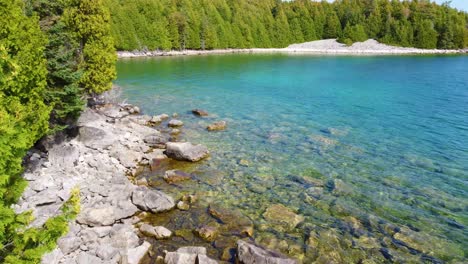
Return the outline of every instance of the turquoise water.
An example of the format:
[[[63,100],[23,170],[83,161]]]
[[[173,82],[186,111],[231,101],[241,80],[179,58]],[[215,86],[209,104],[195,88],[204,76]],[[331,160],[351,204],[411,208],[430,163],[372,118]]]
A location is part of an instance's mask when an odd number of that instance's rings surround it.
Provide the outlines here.
[[[130,102],[141,106],[145,114],[177,113],[185,125],[180,139],[207,145],[212,153],[211,159],[188,169],[198,176],[198,182],[174,187],[158,184],[159,188],[202,193],[202,204],[217,201],[241,211],[255,222],[255,238],[258,242],[308,263],[317,262],[355,263],[366,259],[375,263],[390,262],[429,263],[466,261],[468,250],[468,56],[334,57],[279,55],[225,55],[219,56],[184,57],[119,60],[117,85],[123,86],[124,97]],[[306,219],[295,228],[288,229],[271,222],[263,213],[273,204],[283,204]],[[227,120],[228,130],[211,134],[205,130],[206,125],[216,120]],[[211,113],[210,118],[196,118],[188,111],[199,107]],[[248,166],[239,166],[239,160],[245,160]]]

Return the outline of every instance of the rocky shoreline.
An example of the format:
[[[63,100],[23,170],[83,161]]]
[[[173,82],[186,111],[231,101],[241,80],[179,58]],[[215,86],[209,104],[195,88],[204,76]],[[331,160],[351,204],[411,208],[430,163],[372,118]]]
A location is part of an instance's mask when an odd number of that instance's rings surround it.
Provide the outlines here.
[[[210,55],[251,53],[264,54],[276,53],[297,54],[335,55],[421,55],[438,54],[442,55],[447,54],[468,54],[468,49],[450,50],[426,49],[399,47],[382,44],[376,41],[371,39],[364,42],[357,42],[350,46],[338,42],[334,39],[327,39],[297,44],[293,44],[285,48],[261,48],[239,49],[226,49],[204,50],[165,51],[118,51],[118,58],[158,57],[165,56],[183,56]]]
[[[59,215],[61,206],[70,198],[73,191],[79,189],[81,210],[76,220],[70,223],[68,234],[60,239],[56,249],[42,257],[42,263],[52,264],[57,263],[119,263],[136,264],[148,259],[147,255],[152,253],[151,245],[144,237],[155,237],[159,239],[167,239],[172,236],[172,231],[162,226],[154,226],[141,222],[146,215],[181,209],[187,201],[192,202],[191,197],[172,197],[158,190],[148,187],[146,181],[137,181],[135,176],[146,166],[155,161],[170,159],[198,162],[210,154],[206,147],[185,142],[175,142],[171,136],[179,128],[174,128],[168,133],[161,132],[151,126],[169,121],[168,127],[179,127],[184,124],[176,119],[169,120],[169,115],[150,116],[140,115],[139,107],[117,104],[107,104],[85,109],[78,121],[75,135],[59,140],[42,141],[42,150],[35,149],[31,150],[23,177],[29,182],[28,186],[17,204],[12,207],[19,213],[32,210],[35,219],[30,226],[38,227],[43,225],[47,219]],[[241,263],[296,263],[296,261],[255,245],[250,237],[253,231],[249,229],[245,236],[240,237],[237,245],[236,260]],[[158,263],[174,264],[219,263],[207,256],[206,249],[202,247],[183,247],[173,252],[167,252],[163,255],[151,258]],[[169,180],[180,180],[184,177],[168,170],[166,174]],[[209,230],[198,230],[200,235],[209,234]]]

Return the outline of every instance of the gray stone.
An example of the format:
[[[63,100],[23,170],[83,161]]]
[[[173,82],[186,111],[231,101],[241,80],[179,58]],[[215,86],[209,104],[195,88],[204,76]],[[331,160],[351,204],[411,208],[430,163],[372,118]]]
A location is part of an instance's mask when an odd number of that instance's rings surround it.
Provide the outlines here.
[[[64,255],[60,249],[58,248],[57,248],[52,251],[43,255],[42,259],[41,260],[41,264],[58,264],[61,259],[62,259]]]
[[[135,232],[135,228],[131,225],[125,224],[114,224],[110,233],[110,238],[107,242],[112,246],[119,249],[125,249],[137,247],[139,244],[139,238]]]
[[[209,151],[205,146],[201,145],[194,145],[188,142],[168,142],[166,145],[166,154],[167,156],[176,160],[187,161],[195,162],[205,158],[209,155]]]
[[[156,232],[153,226],[152,226],[148,224],[142,224],[139,228],[140,231],[143,235],[151,237],[155,237],[156,236]]]
[[[192,246],[190,247],[182,247],[178,249],[177,250],[178,253],[198,254],[205,255],[207,254],[207,251],[205,247],[198,247]]]
[[[145,256],[149,250],[151,246],[150,242],[144,241],[142,245],[128,250],[128,264],[139,264],[140,262]]]
[[[93,229],[87,228],[89,229],[83,229],[79,234],[79,235],[81,238],[83,243],[85,244],[89,244],[96,243],[98,239],[99,236],[98,235]]]
[[[241,240],[237,241],[237,247],[238,251],[237,256],[239,262],[243,264],[295,264],[299,263],[296,260],[290,259],[280,254],[260,247]]]
[[[132,198],[132,202],[140,209],[146,211],[150,211],[154,213],[165,211],[169,210],[175,207],[175,204],[173,198],[159,191],[150,189],[144,186],[139,186],[133,191]]]
[[[81,224],[85,224],[91,226],[105,226],[112,225],[115,221],[114,209],[111,207],[106,207],[104,208],[86,208],[81,212],[77,218],[77,222]]]
[[[180,127],[184,125],[185,124],[181,121],[176,119],[173,119],[169,121],[168,126],[171,127]]]
[[[94,255],[92,255],[86,252],[83,252],[79,254],[76,260],[76,263],[79,264],[99,264],[103,263],[101,260],[101,259]]]
[[[164,239],[168,238],[172,236],[172,232],[168,229],[162,226],[156,226],[156,227],[146,224],[142,224],[139,229],[141,233],[145,235],[150,237],[154,237],[157,239]]]
[[[113,258],[119,253],[118,249],[108,245],[101,245],[97,248],[96,253],[96,255],[102,259],[105,260],[109,260]]]
[[[215,264],[218,262],[211,259],[206,256],[206,248],[202,247],[183,247],[174,252],[168,252],[165,257],[164,263],[169,264],[194,264],[198,263],[209,264]]]
[[[79,158],[80,154],[79,150],[74,146],[70,145],[59,145],[52,147],[49,151],[49,155],[48,157],[49,161],[53,166],[57,166],[59,168],[70,168],[76,166]]]
[[[197,255],[195,254],[182,253],[174,252],[168,252],[166,255],[164,260],[165,264],[196,264],[197,259]]]
[[[165,144],[168,142],[168,138],[160,134],[152,134],[154,135],[149,135],[147,136],[143,139],[145,143],[152,147],[157,147]]]
[[[81,238],[77,237],[63,237],[58,240],[57,244],[60,249],[64,255],[66,255],[78,249],[82,242]]]
[[[217,264],[218,262],[212,259],[211,259],[205,255],[198,255],[197,258],[197,263],[202,264],[200,263],[207,264]]]
[[[102,227],[95,227],[91,229],[99,236],[97,237],[100,237],[101,238],[106,236],[109,235],[110,231],[111,231],[111,227],[109,226],[104,226]]]
[[[154,236],[158,239],[164,239],[168,238],[172,236],[172,232],[168,229],[162,226],[158,226],[154,227],[154,228],[156,235]]]

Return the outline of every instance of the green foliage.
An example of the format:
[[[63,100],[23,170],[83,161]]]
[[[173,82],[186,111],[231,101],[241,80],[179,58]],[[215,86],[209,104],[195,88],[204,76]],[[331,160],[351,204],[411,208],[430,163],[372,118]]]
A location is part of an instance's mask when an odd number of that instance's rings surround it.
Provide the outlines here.
[[[331,38],[337,38],[350,44],[356,41],[362,41],[366,37],[375,39],[388,44],[404,46],[433,47],[434,29],[437,40],[436,48],[460,48],[468,45],[466,40],[467,14],[446,6],[418,0],[397,1],[393,0],[343,0],[333,2],[302,0],[287,1],[267,0],[258,1],[238,0],[234,1],[224,0],[136,0],[132,1],[104,0],[111,12],[111,31],[116,41],[115,45],[118,50],[167,50],[232,48],[271,47],[285,47],[293,43]],[[421,44],[421,39],[431,38],[429,42]],[[433,27],[428,27],[426,20],[434,22]]]
[[[35,228],[25,228],[32,220],[31,213],[16,214],[10,206],[17,201],[27,183],[21,178],[23,158],[28,150],[43,136],[49,132],[73,123],[85,104],[86,92],[99,93],[109,88],[115,75],[114,65],[116,57],[112,39],[110,35],[109,16],[99,1],[60,0],[0,0],[0,194],[0,263],[39,263],[42,254],[54,248],[56,240],[68,231],[68,221],[74,218],[79,210],[78,192],[74,191],[71,199],[62,207],[62,214],[47,221],[43,227]]]
[[[111,36],[111,30],[109,22],[110,16],[108,11],[104,6],[102,0],[70,0],[70,5],[64,10],[63,18],[65,23],[80,44],[80,60],[79,67],[83,72],[78,84],[90,93],[101,93],[111,88],[112,82],[116,77],[115,64],[117,57],[115,52],[113,39]]]
[[[74,189],[69,200],[61,208],[62,213],[58,216],[48,219],[42,228],[30,228],[16,233],[12,240],[12,246],[8,247],[10,251],[5,255],[4,263],[12,264],[25,263],[39,263],[43,254],[52,250],[56,247],[56,241],[68,232],[68,223],[76,217],[80,210],[79,189]]]
[[[0,58],[0,201],[0,246],[0,263],[5,251],[4,246],[9,244],[16,233],[16,228],[24,222],[24,217],[15,215],[10,206],[20,195],[25,186],[25,182],[20,177],[22,170],[22,159],[28,149],[41,137],[47,132],[50,107],[45,105],[43,97],[46,85],[46,62],[43,54],[46,41],[44,35],[39,29],[37,17],[26,17],[23,11],[23,2],[18,0],[0,0],[0,7]]]
[[[346,44],[351,44],[354,42],[361,42],[367,40],[368,38],[364,28],[362,25],[355,25],[351,26],[348,24],[345,28],[341,37],[340,36],[340,41]]]

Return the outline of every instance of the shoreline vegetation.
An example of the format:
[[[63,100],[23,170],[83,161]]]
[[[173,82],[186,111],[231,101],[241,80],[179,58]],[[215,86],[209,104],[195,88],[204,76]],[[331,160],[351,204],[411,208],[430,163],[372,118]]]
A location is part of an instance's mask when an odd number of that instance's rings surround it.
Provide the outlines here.
[[[338,47],[324,49],[307,42],[319,39],[336,39],[348,45],[371,38],[387,44],[437,50],[424,50],[425,54],[453,54],[468,46],[468,14],[452,8],[447,4],[439,5],[428,2],[375,0],[370,8],[365,0],[336,1],[332,3],[299,0],[290,1],[162,0],[141,0],[133,1],[99,0],[47,1],[0,0],[0,84],[0,263],[38,263],[45,252],[43,263],[58,263],[65,259],[72,259],[79,263],[116,263],[120,260],[137,263],[150,248],[136,233],[167,234],[167,230],[151,227],[135,229],[133,216],[141,211],[155,212],[175,207],[173,199],[151,188],[133,186],[126,177],[129,169],[132,175],[137,163],[148,163],[154,159],[153,154],[164,155],[158,148],[167,137],[146,126],[148,122],[162,122],[163,116],[151,117],[138,115],[138,107],[112,104],[102,113],[85,106],[102,93],[111,89],[115,74],[116,50],[185,50],[166,53],[119,53],[120,57],[152,56],[252,52],[282,52],[330,54],[361,54],[367,50],[374,54],[396,54],[394,49]],[[237,245],[237,255],[243,263],[256,263],[258,259],[280,263],[296,263],[269,251],[242,242]],[[202,248],[185,248],[166,254],[168,264],[187,258],[194,263],[213,263]],[[191,145],[176,146],[175,153],[196,147],[197,159],[205,156],[207,149]],[[284,49],[289,43],[305,43]],[[416,50],[406,50],[404,54],[416,54]],[[252,47],[276,47],[271,49]]]
[[[118,58],[158,57],[167,56],[185,56],[208,55],[235,54],[272,54],[270,53],[297,54],[326,55],[416,55],[445,54],[449,55],[458,54],[468,54],[468,49],[453,49],[449,50],[437,49],[423,49],[402,47],[392,46],[380,43],[375,40],[370,39],[363,42],[356,42],[350,46],[340,43],[334,39],[327,39],[298,44],[293,44],[285,48],[260,48],[238,49],[218,49],[210,50],[158,51],[117,51]]]

